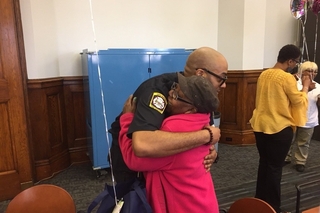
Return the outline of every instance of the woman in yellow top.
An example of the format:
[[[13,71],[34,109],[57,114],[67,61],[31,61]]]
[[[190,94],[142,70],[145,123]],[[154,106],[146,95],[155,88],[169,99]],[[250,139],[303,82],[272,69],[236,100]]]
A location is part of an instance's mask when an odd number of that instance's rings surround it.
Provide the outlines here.
[[[307,122],[307,117],[306,113],[308,104],[307,94],[311,81],[310,75],[307,74],[302,77],[303,88],[300,92],[297,88],[296,78],[289,72],[299,64],[301,53],[298,47],[290,44],[281,48],[278,55],[277,62],[274,67],[266,70],[262,72],[258,79],[256,95],[255,108],[250,122],[254,132],[256,140],[256,144],[259,154],[259,166],[258,171],[255,197],[259,198],[269,203],[275,209],[277,213],[286,212],[281,210],[281,190],[280,186],[282,174],[282,168],[286,156],[290,147],[293,136],[293,132],[296,126],[302,126]]]

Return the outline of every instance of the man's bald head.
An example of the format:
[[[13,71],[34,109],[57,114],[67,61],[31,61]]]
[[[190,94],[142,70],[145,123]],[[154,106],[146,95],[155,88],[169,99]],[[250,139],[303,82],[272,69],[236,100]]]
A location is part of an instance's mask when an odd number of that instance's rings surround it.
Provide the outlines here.
[[[199,68],[205,68],[212,71],[217,70],[224,69],[222,70],[227,71],[228,66],[227,62],[225,58],[222,54],[215,50],[209,47],[202,47],[193,51],[189,56],[186,63],[184,75],[187,76],[195,75],[196,73],[196,69]]]
[[[215,50],[209,47],[201,47],[192,52],[189,56],[187,60],[184,72],[184,75],[187,77],[194,75],[199,75],[209,79],[210,81],[219,93],[220,88],[225,88],[226,86],[225,81],[227,78],[228,64],[225,58],[222,54]]]

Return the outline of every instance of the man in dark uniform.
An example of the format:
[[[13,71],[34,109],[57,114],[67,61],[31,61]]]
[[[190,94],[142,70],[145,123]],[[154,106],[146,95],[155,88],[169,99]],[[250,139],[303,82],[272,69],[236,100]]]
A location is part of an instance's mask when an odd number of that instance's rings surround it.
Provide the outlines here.
[[[208,126],[209,130],[207,129],[194,132],[182,133],[177,133],[160,131],[159,129],[166,115],[164,112],[168,102],[167,101],[168,93],[173,83],[178,81],[177,73],[166,73],[149,79],[142,83],[138,88],[133,95],[136,99],[137,106],[135,115],[128,132],[128,137],[132,138],[133,149],[136,155],[140,157],[159,157],[173,155],[207,143],[215,144],[220,139],[220,129],[216,128],[212,126]],[[220,88],[225,88],[226,86],[228,63],[222,54],[211,48],[207,47],[202,47],[191,53],[187,60],[185,68],[182,74],[186,76],[199,75],[207,77],[219,93]],[[112,168],[114,172],[115,180],[118,182],[126,180],[136,176],[136,172],[130,170],[124,163],[118,142],[118,135],[120,130],[119,123],[119,115],[111,126],[110,132],[112,135],[111,160]],[[215,159],[217,154],[212,145],[210,154],[204,157],[204,162],[206,169],[209,169]]]

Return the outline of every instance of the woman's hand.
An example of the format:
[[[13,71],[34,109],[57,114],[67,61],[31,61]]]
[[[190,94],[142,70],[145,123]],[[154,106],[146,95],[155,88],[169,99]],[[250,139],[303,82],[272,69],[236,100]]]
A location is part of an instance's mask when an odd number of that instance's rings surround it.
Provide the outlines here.
[[[304,71],[302,74],[301,79],[303,87],[302,91],[306,92],[307,94],[309,90],[310,92],[310,85],[312,88],[312,79],[311,75],[308,71]]]
[[[126,101],[123,108],[122,112],[123,114],[126,113],[134,113],[136,109],[136,97],[133,98],[133,97],[132,93]]]

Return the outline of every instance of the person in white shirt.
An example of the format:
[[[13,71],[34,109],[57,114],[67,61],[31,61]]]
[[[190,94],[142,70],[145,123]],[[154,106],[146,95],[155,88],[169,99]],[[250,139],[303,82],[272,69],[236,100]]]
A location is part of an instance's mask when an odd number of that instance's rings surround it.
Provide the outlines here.
[[[285,164],[291,163],[291,160],[294,156],[295,163],[296,163],[295,167],[298,172],[304,172],[306,163],[308,156],[310,143],[314,130],[315,126],[319,125],[318,118],[318,108],[316,105],[320,103],[319,99],[320,95],[320,84],[312,80],[314,85],[312,90],[308,92],[308,106],[307,117],[308,119],[305,126],[298,127],[295,134],[290,148],[285,160]],[[295,76],[297,80],[297,85],[299,90],[302,90],[301,74],[306,71],[310,73],[313,80],[318,73],[318,67],[316,63],[309,61],[305,61],[307,62],[302,63],[299,68],[298,72]]]

